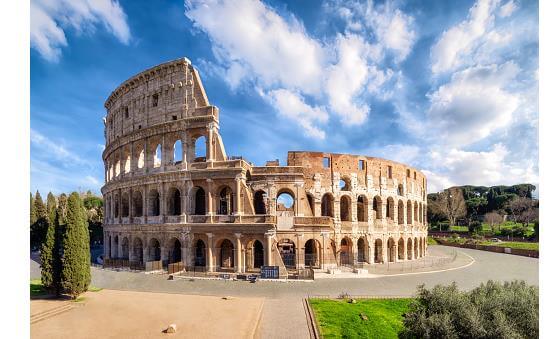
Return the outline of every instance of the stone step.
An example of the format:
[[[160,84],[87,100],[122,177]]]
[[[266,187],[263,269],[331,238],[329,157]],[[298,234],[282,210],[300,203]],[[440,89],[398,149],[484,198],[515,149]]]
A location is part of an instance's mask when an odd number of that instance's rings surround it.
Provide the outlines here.
[[[31,315],[30,322],[32,324],[36,323],[40,321],[45,320],[50,318],[68,311],[74,308],[74,306],[67,303],[64,304],[34,315]]]

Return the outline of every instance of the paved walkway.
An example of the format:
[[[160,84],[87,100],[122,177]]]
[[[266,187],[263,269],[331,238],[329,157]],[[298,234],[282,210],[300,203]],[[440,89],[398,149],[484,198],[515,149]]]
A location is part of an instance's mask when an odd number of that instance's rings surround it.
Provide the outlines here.
[[[455,281],[461,289],[471,289],[488,280],[507,281],[517,279],[521,279],[532,285],[538,285],[538,259],[469,249],[458,249],[441,246],[429,246],[430,254],[434,251],[457,251],[463,256],[468,256],[474,259],[474,263],[464,268],[431,273],[414,273],[402,275],[384,276],[367,279],[320,279],[313,282],[258,282],[254,284],[242,281],[194,280],[196,281],[180,280],[168,281],[165,275],[149,275],[127,272],[117,272],[92,268],[92,285],[100,287],[114,289],[222,296],[227,295],[265,298],[263,318],[261,324],[262,337],[273,338],[308,337],[305,316],[301,299],[309,295],[327,295],[335,297],[344,292],[353,295],[394,295],[405,296],[414,295],[418,285],[423,284],[429,287],[439,284],[448,284]],[[31,276],[39,276],[36,262],[31,262]]]

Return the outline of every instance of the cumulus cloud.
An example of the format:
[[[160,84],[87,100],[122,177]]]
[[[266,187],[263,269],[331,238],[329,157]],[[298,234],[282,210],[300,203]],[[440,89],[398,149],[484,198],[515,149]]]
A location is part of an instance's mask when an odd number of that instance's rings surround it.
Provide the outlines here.
[[[511,0],[504,5],[500,7],[499,14],[500,17],[507,17],[511,15],[517,8],[517,6],[513,0]]]
[[[249,81],[260,93],[270,93],[267,97],[277,110],[283,107],[279,90],[293,91],[293,102],[305,103],[304,99],[313,100],[320,106],[326,106],[325,114],[334,114],[344,125],[361,125],[366,121],[370,110],[366,93],[383,96],[389,92],[381,90],[392,76],[394,72],[381,70],[375,62],[379,61],[386,50],[396,50],[400,59],[409,52],[414,35],[409,30],[413,19],[394,9],[384,12],[371,6],[369,10],[378,15],[376,20],[367,24],[377,28],[377,40],[374,44],[364,40],[361,35],[348,32],[329,39],[321,40],[311,37],[297,18],[290,14],[284,17],[270,7],[259,1],[216,0],[186,1],[186,16],[193,22],[194,26],[208,35],[213,45],[212,50],[226,82],[234,89]],[[288,110],[278,112],[303,126],[308,126],[308,136],[315,137],[321,135],[322,128],[321,123],[326,117],[315,118],[313,114],[288,114]],[[358,9],[342,6],[340,10],[342,16],[358,16]],[[356,21],[359,29],[368,23]],[[307,112],[318,112],[313,107]]]
[[[58,61],[61,55],[61,49],[68,45],[65,33],[66,28],[72,28],[78,33],[93,32],[97,25],[101,24],[121,42],[125,44],[129,42],[131,34],[126,19],[126,15],[117,0],[31,0],[30,13],[30,35],[31,47],[37,50],[44,59],[53,62]]]
[[[283,89],[277,89],[269,92],[268,94],[273,104],[281,115],[298,122],[308,136],[321,139],[325,139],[325,132],[314,125],[316,123],[325,124],[328,120],[328,113],[319,107],[312,107],[304,102],[303,98],[290,91]]]
[[[42,156],[52,157],[58,160],[64,161],[68,161],[83,164],[87,162],[75,153],[69,150],[65,147],[47,137],[35,130],[31,128],[30,133],[31,146],[35,146],[36,148],[40,150]]]
[[[431,69],[433,73],[438,73],[451,71],[459,67],[474,49],[477,44],[480,40],[494,24],[494,11],[499,1],[497,0],[478,0],[470,9],[468,18],[457,25],[452,27],[444,32],[431,50],[432,65]]]
[[[509,159],[511,155],[505,145],[499,143],[494,145],[490,150],[484,151],[466,151],[454,148],[448,151],[434,151],[430,153],[429,157],[432,163],[437,165],[432,169],[422,171],[427,175],[428,181],[428,192],[435,192],[451,186],[468,184],[475,185],[500,185],[498,184],[510,185],[520,183],[538,183],[537,167],[535,161],[525,161],[517,162]]]
[[[464,146],[480,140],[490,135],[493,131],[506,126],[512,121],[512,114],[518,108],[519,100],[518,96],[505,90],[506,85],[514,80],[519,70],[516,64],[512,61],[500,66],[494,65],[473,67],[454,74],[450,82],[441,86],[434,92],[428,95],[431,105],[428,111],[428,124],[435,128],[437,132],[437,138],[443,140],[449,145],[459,145]],[[435,132],[431,128],[430,133]]]

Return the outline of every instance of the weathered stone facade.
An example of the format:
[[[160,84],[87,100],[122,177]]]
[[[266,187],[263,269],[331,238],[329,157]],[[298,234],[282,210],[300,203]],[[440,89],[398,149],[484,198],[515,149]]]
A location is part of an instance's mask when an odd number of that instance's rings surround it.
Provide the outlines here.
[[[187,59],[180,59],[153,67],[127,80],[114,91],[106,101],[105,135],[106,147],[103,156],[105,167],[105,184],[102,189],[105,205],[104,245],[106,258],[123,258],[135,262],[157,261],[182,262],[187,267],[204,267],[205,271],[229,270],[237,272],[254,271],[262,265],[277,265],[284,269],[308,266],[326,268],[364,263],[370,264],[418,259],[426,254],[427,219],[426,178],[421,172],[403,164],[366,156],[294,151],[288,152],[287,166],[280,166],[278,161],[268,161],[266,166],[255,166],[240,157],[227,157],[219,130],[219,109],[210,105],[198,73]],[[292,206],[287,208],[277,202],[280,194],[291,195]],[[204,155],[200,154],[200,140],[204,140]]]

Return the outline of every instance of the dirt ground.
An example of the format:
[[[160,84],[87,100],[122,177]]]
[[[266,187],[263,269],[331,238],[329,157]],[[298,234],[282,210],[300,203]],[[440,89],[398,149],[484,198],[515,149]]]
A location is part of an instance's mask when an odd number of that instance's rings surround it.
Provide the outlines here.
[[[227,301],[220,297],[110,290],[103,290],[98,292],[87,292],[82,302],[43,300],[31,300],[31,317],[39,317],[67,305],[75,305],[64,312],[31,324],[31,338],[37,338],[146,338],[253,338],[259,322],[264,300],[263,298],[250,298],[236,297]],[[177,334],[166,334],[162,332],[171,323],[177,324]]]

